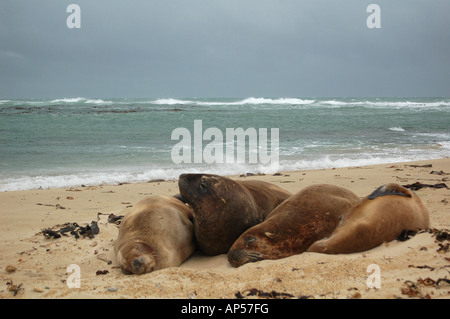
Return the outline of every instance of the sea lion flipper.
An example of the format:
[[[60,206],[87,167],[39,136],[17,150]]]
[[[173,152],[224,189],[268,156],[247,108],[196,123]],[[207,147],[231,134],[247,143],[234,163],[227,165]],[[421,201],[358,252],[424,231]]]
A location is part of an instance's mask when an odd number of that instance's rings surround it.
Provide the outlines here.
[[[378,197],[392,195],[407,197],[411,197],[411,195],[409,191],[399,185],[395,184],[388,184],[379,187],[372,193],[368,196],[368,200],[372,200]]]
[[[187,200],[184,196],[179,193],[175,195],[172,196],[175,198],[179,200],[185,204],[187,204]]]

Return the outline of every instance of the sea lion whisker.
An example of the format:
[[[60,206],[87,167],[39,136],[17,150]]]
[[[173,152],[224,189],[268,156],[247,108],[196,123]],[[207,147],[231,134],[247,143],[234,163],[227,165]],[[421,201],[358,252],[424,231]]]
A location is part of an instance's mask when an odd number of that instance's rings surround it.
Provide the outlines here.
[[[258,252],[250,252],[246,253],[247,260],[248,259],[252,261],[259,261],[263,259],[263,254]]]

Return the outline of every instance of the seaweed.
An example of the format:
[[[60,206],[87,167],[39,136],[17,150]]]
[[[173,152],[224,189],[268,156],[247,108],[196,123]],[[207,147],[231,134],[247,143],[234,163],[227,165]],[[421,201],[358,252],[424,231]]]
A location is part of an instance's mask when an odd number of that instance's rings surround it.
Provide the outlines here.
[[[450,240],[450,234],[447,232],[443,230],[438,230],[436,233],[436,240],[442,242],[446,240]]]
[[[441,170],[442,171],[431,171],[430,174],[439,175],[449,175],[449,173],[445,173],[445,172]]]
[[[401,233],[397,238],[398,241],[402,241],[403,242],[408,240],[413,237],[417,234],[417,231],[404,229]]]
[[[438,280],[434,280],[428,277],[424,279],[419,278],[415,283],[409,280],[403,283],[407,286],[403,288],[401,288],[401,293],[410,297],[418,297],[422,299],[431,299],[431,298],[430,294],[423,294],[420,287],[425,287],[440,288],[440,284],[443,282],[449,284],[450,284],[450,280],[446,278],[439,278]]]
[[[439,278],[436,282],[436,286],[439,286],[440,284],[440,282],[444,282],[450,285],[450,279],[444,278]]]
[[[243,299],[243,298],[251,296],[255,296],[263,298],[274,299],[281,299],[294,298],[294,295],[287,293],[273,291],[269,292],[265,292],[257,289],[255,288],[244,290],[242,294],[239,290],[235,295],[235,297],[239,299]],[[244,297],[244,294],[247,293]]]
[[[122,219],[123,219],[124,215],[120,215],[118,216],[111,213],[108,217],[108,223],[113,223],[117,225],[120,224]]]
[[[61,238],[61,235],[68,236],[68,234],[73,235],[76,239],[80,238],[80,235],[84,237],[92,238],[100,232],[97,221],[92,221],[91,224],[84,226],[80,226],[77,222],[71,223],[66,223],[62,225],[56,225],[52,227],[42,230],[42,234],[47,238],[53,237],[54,239]],[[59,227],[59,229],[55,230],[53,229]]]
[[[8,291],[10,291],[14,294],[12,295],[15,296],[22,290],[24,290],[23,286],[22,288],[22,283],[21,283],[18,285],[14,285],[12,279],[10,282],[9,280],[6,284],[8,287]]]
[[[418,165],[414,165],[414,164],[412,165],[407,165],[407,166],[415,168],[431,168],[432,166],[432,164]]]
[[[48,238],[52,237],[56,239],[56,238],[60,238],[61,236],[59,232],[60,231],[54,231],[49,228],[47,229],[42,230],[43,235],[47,238]]]
[[[437,251],[438,252],[443,253],[447,253],[450,249],[450,244],[448,243],[444,245],[445,244],[440,244],[439,242],[438,246],[439,244],[439,247]]]
[[[101,219],[100,218],[100,215],[108,215],[107,223],[113,223],[117,225],[119,225],[124,217],[124,215],[118,215],[118,216],[112,213],[111,214],[107,214],[101,213],[99,212],[97,215],[97,220]]]
[[[444,188],[448,189],[448,187],[445,183],[429,184],[424,184],[420,182],[415,182],[415,183],[404,185],[402,185],[403,187],[408,188],[415,191],[419,190],[422,188],[429,188],[440,189]]]
[[[433,267],[426,265],[418,266],[411,265],[407,266],[410,268],[425,269],[430,269],[428,270],[433,271],[437,268],[440,269],[444,269],[450,267],[450,265],[447,265],[439,267]]]

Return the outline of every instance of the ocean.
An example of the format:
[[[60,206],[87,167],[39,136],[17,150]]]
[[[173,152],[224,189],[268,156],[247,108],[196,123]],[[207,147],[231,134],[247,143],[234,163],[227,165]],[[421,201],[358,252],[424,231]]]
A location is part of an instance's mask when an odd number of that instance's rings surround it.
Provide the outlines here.
[[[192,172],[212,173],[224,175],[271,173],[282,171],[356,166],[450,157],[450,98],[202,98],[107,99],[78,97],[53,99],[0,99],[0,191],[73,187],[108,184],[143,182],[159,179],[177,179],[181,173]],[[226,131],[230,129],[255,129],[258,135],[256,146],[248,139],[234,141],[227,138]],[[277,161],[250,160],[252,153],[262,153],[265,145],[260,142],[264,129],[267,134],[267,154],[277,154]],[[237,151],[239,143],[244,144],[245,157],[243,162],[227,155],[227,147],[234,144]],[[210,162],[202,151],[225,159]],[[208,128],[223,134],[207,138]],[[191,135],[174,135],[178,128]],[[201,123],[200,136],[196,128],[195,123]],[[184,156],[184,161],[174,158],[174,154]],[[273,135],[277,128],[278,139]],[[201,154],[196,160],[195,154]]]

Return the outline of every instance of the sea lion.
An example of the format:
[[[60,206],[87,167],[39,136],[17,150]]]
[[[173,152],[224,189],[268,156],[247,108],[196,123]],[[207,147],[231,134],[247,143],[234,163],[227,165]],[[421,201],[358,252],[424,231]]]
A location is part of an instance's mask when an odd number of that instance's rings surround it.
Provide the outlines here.
[[[142,200],[126,213],[120,225],[117,239],[114,244],[115,254],[122,270],[128,274],[141,274],[168,267],[178,266],[194,252],[195,248],[192,221],[192,210],[186,205],[174,197],[161,195],[153,195]]]
[[[280,187],[275,185],[268,182],[256,180],[246,180],[244,181],[239,181],[239,183],[249,190],[255,201],[258,210],[264,219],[271,213],[273,209],[286,199],[293,195],[291,193],[285,190]]]
[[[194,214],[194,231],[197,244],[200,250],[207,255],[216,255],[226,253],[237,238],[247,229],[263,221],[268,214],[279,204],[292,194],[279,187],[270,183],[261,181],[247,181],[239,182],[222,176],[209,174],[182,174],[179,178],[179,189],[182,196],[193,210]]]
[[[318,241],[309,247],[308,251],[332,254],[337,254],[359,252],[371,249],[381,244],[395,239],[405,230],[414,230],[423,229],[429,226],[429,215],[428,211],[421,200],[416,194],[405,188],[397,184],[391,183],[380,187],[352,208],[348,214],[344,217],[341,223],[329,237]]]
[[[331,234],[339,222],[340,216],[346,212],[359,201],[358,197],[349,190],[336,186],[325,184],[318,184],[307,187],[290,197],[273,210],[268,216],[264,222],[250,228],[239,237],[228,252],[228,260],[232,266],[237,267],[249,262],[253,262],[265,259],[279,259],[304,252],[315,241]]]

